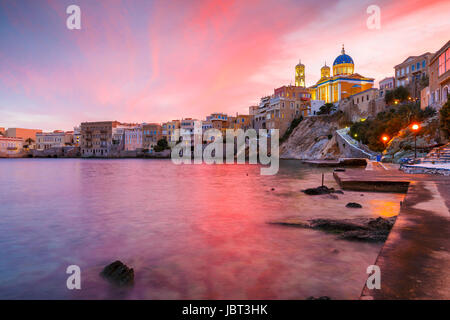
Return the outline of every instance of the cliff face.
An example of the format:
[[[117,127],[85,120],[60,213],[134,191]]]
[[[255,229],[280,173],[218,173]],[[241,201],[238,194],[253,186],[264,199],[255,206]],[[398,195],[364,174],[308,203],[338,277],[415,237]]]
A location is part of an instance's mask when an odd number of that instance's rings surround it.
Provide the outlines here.
[[[319,160],[326,159],[336,159],[342,156],[341,155],[336,140],[336,135],[335,131],[339,128],[339,122],[343,120],[341,114],[337,114],[329,116],[318,116],[305,118],[294,130],[289,137],[280,147],[280,158],[285,159]]]

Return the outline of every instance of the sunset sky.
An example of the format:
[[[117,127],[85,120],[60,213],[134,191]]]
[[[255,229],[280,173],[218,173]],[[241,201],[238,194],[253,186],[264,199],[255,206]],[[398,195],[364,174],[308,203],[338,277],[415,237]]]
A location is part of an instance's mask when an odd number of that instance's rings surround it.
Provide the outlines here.
[[[326,62],[331,65],[345,43],[346,52],[355,60],[355,71],[378,81],[393,74],[393,67],[409,56],[436,51],[450,39],[450,1],[416,1],[325,1],[288,1],[214,0],[208,1],[82,0],[0,0],[0,127],[17,127],[71,130],[82,121],[117,120],[124,122],[159,122],[186,117],[201,119],[213,112],[248,113],[248,107],[258,103],[260,97],[273,93],[273,88],[294,83],[294,67],[300,59],[306,66],[306,81],[308,86],[314,84],[319,78],[321,66]],[[81,30],[67,30],[66,25],[66,9],[71,3],[81,6]],[[367,7],[376,3],[381,9],[381,30],[371,30],[366,27]]]

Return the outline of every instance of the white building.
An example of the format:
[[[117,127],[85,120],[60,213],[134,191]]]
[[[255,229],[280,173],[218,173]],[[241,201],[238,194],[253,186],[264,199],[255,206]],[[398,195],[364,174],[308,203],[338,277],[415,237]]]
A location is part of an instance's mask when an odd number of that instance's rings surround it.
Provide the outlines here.
[[[73,133],[67,133],[63,131],[53,131],[55,132],[37,133],[36,136],[36,144],[37,150],[43,150],[51,148],[58,148],[63,147],[67,145],[72,144],[73,140]]]
[[[138,127],[130,128],[126,128],[124,131],[124,149],[127,151],[134,151],[138,149],[142,149],[143,147],[143,131],[142,126],[136,126]]]
[[[17,138],[0,136],[0,156],[3,155],[12,155],[17,154],[21,152],[23,147],[23,139],[21,138]]]

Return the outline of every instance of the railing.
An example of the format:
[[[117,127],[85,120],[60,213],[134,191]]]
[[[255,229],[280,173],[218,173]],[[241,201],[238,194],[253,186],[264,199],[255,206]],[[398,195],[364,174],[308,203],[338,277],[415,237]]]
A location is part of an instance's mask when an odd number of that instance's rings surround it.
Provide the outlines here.
[[[355,140],[351,138],[348,134],[349,128],[346,128],[342,129],[336,130],[336,133],[351,147],[355,149],[368,156],[370,160],[375,160],[377,156],[378,155],[374,153],[370,153],[364,150],[359,147],[359,143]]]

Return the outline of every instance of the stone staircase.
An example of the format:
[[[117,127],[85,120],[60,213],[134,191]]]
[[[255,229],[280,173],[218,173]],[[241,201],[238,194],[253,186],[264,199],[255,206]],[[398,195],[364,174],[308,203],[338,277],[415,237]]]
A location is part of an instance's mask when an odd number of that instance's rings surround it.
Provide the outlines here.
[[[450,143],[446,144],[446,145],[432,149],[424,158],[420,159],[420,163],[433,163],[437,164],[442,163],[450,163]]]

